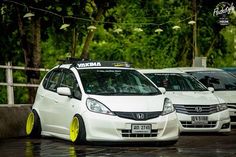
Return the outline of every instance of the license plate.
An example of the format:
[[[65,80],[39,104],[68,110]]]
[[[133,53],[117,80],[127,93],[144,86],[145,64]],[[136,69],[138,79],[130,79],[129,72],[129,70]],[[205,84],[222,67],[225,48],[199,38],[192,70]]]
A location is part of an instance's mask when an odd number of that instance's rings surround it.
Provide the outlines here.
[[[151,132],[151,124],[138,124],[140,125],[133,124],[132,126],[131,124],[131,129],[132,133],[137,134],[150,134]]]
[[[192,123],[192,124],[197,125],[208,124],[208,117],[206,116],[193,116],[191,117]]]

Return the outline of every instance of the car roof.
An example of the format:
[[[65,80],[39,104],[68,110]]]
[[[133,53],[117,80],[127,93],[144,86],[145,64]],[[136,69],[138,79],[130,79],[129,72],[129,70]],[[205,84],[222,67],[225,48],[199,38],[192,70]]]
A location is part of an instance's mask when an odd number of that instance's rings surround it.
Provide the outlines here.
[[[165,68],[163,69],[138,69],[138,71],[145,74],[150,73],[186,73],[176,68]]]
[[[225,68],[220,68],[226,71],[232,72],[236,72],[236,67],[223,67]]]
[[[221,69],[216,68],[204,67],[177,67],[179,68],[175,68],[173,69],[177,69],[184,72],[192,72],[207,71],[224,71]]]
[[[224,70],[216,68],[204,67],[175,67],[173,68],[156,69],[138,69],[138,71],[145,74],[148,73],[180,73],[193,72],[208,71],[224,71]]]

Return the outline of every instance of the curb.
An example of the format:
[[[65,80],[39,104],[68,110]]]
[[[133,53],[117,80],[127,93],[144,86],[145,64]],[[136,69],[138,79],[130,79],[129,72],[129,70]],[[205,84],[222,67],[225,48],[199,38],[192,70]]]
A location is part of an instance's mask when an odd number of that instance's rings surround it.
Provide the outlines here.
[[[6,107],[7,106],[1,106],[0,104],[0,138],[4,138],[19,137],[26,136],[25,129],[25,128],[27,117],[30,111],[31,111],[31,107],[29,106],[16,106],[18,105]]]

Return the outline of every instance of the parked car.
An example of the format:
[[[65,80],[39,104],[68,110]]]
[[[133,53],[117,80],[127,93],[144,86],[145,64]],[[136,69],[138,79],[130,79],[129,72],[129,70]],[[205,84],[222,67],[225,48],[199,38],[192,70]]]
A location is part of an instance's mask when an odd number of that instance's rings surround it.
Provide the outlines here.
[[[149,79],[135,69],[131,68],[129,64],[124,62],[116,62],[80,61],[68,59],[48,72],[42,81],[38,89],[35,101],[32,108],[32,112],[29,114],[26,125],[26,133],[30,136],[52,136],[64,139],[69,140],[75,143],[81,143],[93,141],[130,141],[134,142],[141,141],[151,142],[161,141],[168,142],[168,144],[173,144],[178,140],[179,132],[176,112],[170,99],[165,96]]]
[[[212,92],[213,89],[208,90],[206,87],[192,76],[177,69],[172,68],[168,69],[155,70],[153,69],[145,70],[138,70],[143,73],[155,83],[159,87],[164,87],[166,90],[166,96],[171,99],[176,109],[178,120],[179,118],[179,124],[180,132],[230,132],[231,130],[230,120],[229,113],[227,106],[224,100],[214,95]]]
[[[226,68],[222,68],[223,70],[232,74],[236,77],[236,67],[226,67],[228,68],[224,67]]]
[[[190,74],[196,78],[201,82],[207,87],[213,87],[214,89],[214,94],[223,99],[224,99],[228,106],[230,114],[231,121],[231,125],[236,125],[236,77],[228,73],[221,69],[213,68],[190,67],[189,67],[184,67],[186,68],[178,68],[181,70]]]

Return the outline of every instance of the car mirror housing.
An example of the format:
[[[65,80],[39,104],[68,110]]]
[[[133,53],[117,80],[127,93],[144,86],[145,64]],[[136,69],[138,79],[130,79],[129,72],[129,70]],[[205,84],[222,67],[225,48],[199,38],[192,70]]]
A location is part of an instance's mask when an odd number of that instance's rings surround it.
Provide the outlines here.
[[[214,88],[212,87],[208,87],[208,90],[213,93],[214,93]]]
[[[158,87],[158,88],[162,94],[165,94],[166,93],[166,89],[163,87]]]
[[[57,90],[57,92],[59,95],[68,96],[70,97],[72,95],[71,92],[70,88],[66,87],[58,87]]]

